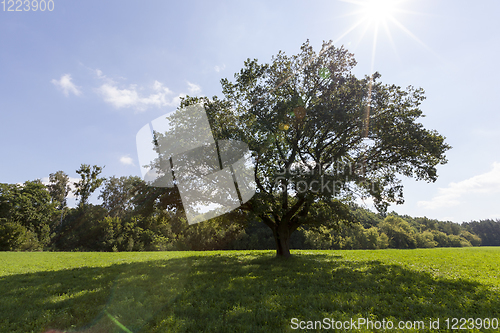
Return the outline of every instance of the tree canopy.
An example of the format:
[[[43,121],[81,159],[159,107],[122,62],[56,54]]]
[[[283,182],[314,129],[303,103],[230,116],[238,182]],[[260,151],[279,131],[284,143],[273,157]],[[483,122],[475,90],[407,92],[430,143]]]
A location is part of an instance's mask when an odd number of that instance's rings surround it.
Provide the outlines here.
[[[46,186],[52,198],[52,200],[59,203],[59,209],[63,209],[67,203],[66,199],[70,191],[69,178],[67,174],[62,171],[58,171],[55,173],[51,173],[49,176],[49,182],[51,183]]]
[[[353,222],[346,205],[359,197],[371,197],[379,211],[385,211],[390,203],[402,204],[404,200],[400,175],[430,182],[437,180],[437,165],[446,163],[445,152],[451,148],[437,131],[425,129],[418,119],[424,116],[419,106],[425,98],[423,89],[410,86],[405,89],[393,84],[382,84],[378,73],[359,79],[351,72],[356,63],[352,54],[342,47],[338,48],[329,43],[324,43],[320,52],[315,53],[307,40],[302,46],[300,54],[289,56],[280,51],[269,64],[261,64],[256,60],[247,60],[233,82],[226,79],[221,80],[224,98],[186,98],[180,107],[203,102],[216,140],[239,140],[247,143],[254,154],[257,193],[245,207],[270,228],[275,238],[278,255],[289,256],[289,241],[291,233],[304,224],[323,224],[338,225]]]
[[[42,248],[50,242],[50,228],[56,212],[55,208],[56,204],[51,202],[51,197],[45,186],[38,180],[33,181],[26,181],[23,185],[15,184],[0,184],[0,250],[11,250],[15,249],[34,250]]]
[[[76,172],[80,175],[81,179],[77,182],[74,183],[75,188],[75,195],[80,196],[79,205],[80,208],[84,207],[87,203],[90,196],[95,190],[101,186],[105,179],[98,177],[101,172],[103,168],[96,165],[92,166],[85,164],[81,164],[80,168]]]

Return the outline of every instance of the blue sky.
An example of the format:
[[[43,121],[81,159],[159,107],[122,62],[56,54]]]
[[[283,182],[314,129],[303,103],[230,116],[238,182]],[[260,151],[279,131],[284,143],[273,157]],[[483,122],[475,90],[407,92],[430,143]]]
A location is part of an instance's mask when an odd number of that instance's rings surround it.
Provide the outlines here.
[[[373,44],[376,22],[365,20],[346,34],[361,19],[364,6],[346,1],[186,1],[177,3],[166,1],[82,1],[54,0],[54,11],[9,12],[0,7],[0,183],[16,183],[45,177],[61,169],[74,178],[81,163],[105,165],[103,176],[140,175],[135,138],[139,129],[152,120],[175,109],[180,95],[221,95],[220,78],[230,78],[241,69],[245,58],[256,58],[266,63],[281,49],[289,55],[298,53],[300,45],[308,38],[317,51],[324,40],[334,40],[336,46],[343,45],[355,54],[358,64],[354,71],[359,77],[375,70],[382,74],[381,82],[424,87],[427,99],[422,105],[424,125],[441,133],[454,148],[447,153],[449,164],[439,167],[439,180],[433,184],[404,180],[406,204],[389,208],[403,214],[435,218],[457,222],[500,217],[500,157],[498,144],[500,140],[498,96],[500,92],[498,55],[500,51],[500,1],[484,1],[479,2],[438,0],[400,1],[395,6],[400,10],[391,12],[395,20],[381,20],[375,49]]]

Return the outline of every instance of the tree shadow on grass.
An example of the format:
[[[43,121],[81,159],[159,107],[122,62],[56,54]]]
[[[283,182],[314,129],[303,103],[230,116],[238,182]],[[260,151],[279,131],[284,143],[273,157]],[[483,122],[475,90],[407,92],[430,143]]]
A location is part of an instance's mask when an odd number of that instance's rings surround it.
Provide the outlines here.
[[[3,295],[0,307],[0,330],[7,332],[41,332],[53,327],[70,331],[104,332],[291,332],[291,319],[308,320],[321,320],[325,318],[344,320],[362,318],[404,320],[422,320],[430,318],[482,318],[499,316],[500,294],[478,283],[460,279],[436,278],[431,273],[411,270],[402,266],[384,264],[377,261],[347,261],[338,256],[323,254],[304,254],[285,260],[274,258],[269,252],[249,254],[232,252],[228,254],[195,255],[191,257],[115,265],[104,268],[86,268],[8,276],[0,279],[0,289]]]
[[[137,331],[153,317],[157,311],[172,303],[181,292],[189,269],[189,257],[184,260],[158,260],[134,263],[117,264],[106,267],[91,267],[5,276],[0,278],[0,332],[41,332],[62,330],[77,332],[116,332]]]
[[[442,328],[446,317],[465,318],[499,318],[500,295],[484,285],[461,279],[435,278],[431,273],[412,270],[399,265],[390,265],[375,261],[346,261],[327,255],[301,255],[288,260],[281,260],[274,258],[260,258],[242,261],[225,257],[201,257],[196,261],[189,277],[189,287],[168,314],[184,324],[181,331],[228,332],[242,331],[247,332],[291,332],[291,319],[308,320],[320,320],[327,318],[346,320],[361,318],[370,318],[374,320],[391,319],[396,325],[399,320],[417,321],[441,318]],[[150,331],[167,331],[178,328],[162,321],[165,313],[149,325]]]

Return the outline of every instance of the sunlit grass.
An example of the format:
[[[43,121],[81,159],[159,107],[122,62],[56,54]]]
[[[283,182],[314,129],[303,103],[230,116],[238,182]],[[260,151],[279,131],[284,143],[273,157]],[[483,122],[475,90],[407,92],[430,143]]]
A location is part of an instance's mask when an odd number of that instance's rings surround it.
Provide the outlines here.
[[[294,251],[294,257],[288,260],[276,259],[273,251],[163,252],[141,253],[0,253],[0,332],[44,332],[50,329],[95,332],[291,332],[291,319],[310,320],[364,318],[403,320],[428,320],[432,318],[461,317],[485,318],[500,317],[499,248],[448,248],[440,249],[353,251]]]

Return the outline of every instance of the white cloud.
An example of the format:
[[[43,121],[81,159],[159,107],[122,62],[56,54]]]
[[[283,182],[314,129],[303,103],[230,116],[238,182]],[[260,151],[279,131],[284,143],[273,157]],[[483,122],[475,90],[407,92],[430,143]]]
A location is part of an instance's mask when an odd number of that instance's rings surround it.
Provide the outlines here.
[[[198,85],[188,82],[187,81],[188,87],[188,89],[189,93],[195,95],[201,92],[201,87]]]
[[[142,98],[141,103],[145,105],[150,105],[159,107],[162,106],[171,106],[176,104],[170,100],[166,98],[174,93],[168,88],[163,86],[163,84],[156,80],[153,85],[153,89],[155,93],[149,95],[148,97]]]
[[[120,162],[125,165],[134,165],[133,160],[131,157],[127,156],[123,156],[120,158]]]
[[[101,70],[97,69],[95,71],[98,78],[101,79],[106,79],[106,77]]]
[[[427,209],[433,209],[445,207],[450,207],[459,205],[461,202],[461,197],[468,193],[481,194],[491,194],[500,192],[500,162],[494,162],[492,170],[486,173],[475,176],[457,183],[451,183],[445,188],[440,188],[438,191],[438,195],[434,197],[431,201],[419,201],[418,206]]]
[[[100,70],[96,70],[98,77],[106,81],[97,90],[99,94],[103,97],[104,101],[110,104],[117,109],[124,108],[134,108],[140,111],[144,111],[149,107],[177,106],[180,102],[180,98],[186,96],[185,94],[178,94],[176,97],[169,88],[164,86],[161,82],[155,81],[152,87],[152,91],[145,96],[141,93],[144,89],[135,85],[131,85],[127,88],[119,88],[116,82],[105,77]],[[201,91],[201,88],[197,85],[188,82],[188,90],[193,93]]]
[[[75,86],[73,82],[70,74],[63,74],[59,80],[53,79],[51,81],[55,86],[62,90],[65,95],[65,96],[69,96],[70,92],[71,93],[77,96],[81,95],[81,91],[79,90],[77,86]]]
[[[103,95],[104,101],[112,105],[116,108],[124,108],[134,106],[138,104],[140,99],[138,94],[134,87],[132,87],[129,89],[120,89],[110,84],[104,84],[97,90]]]

